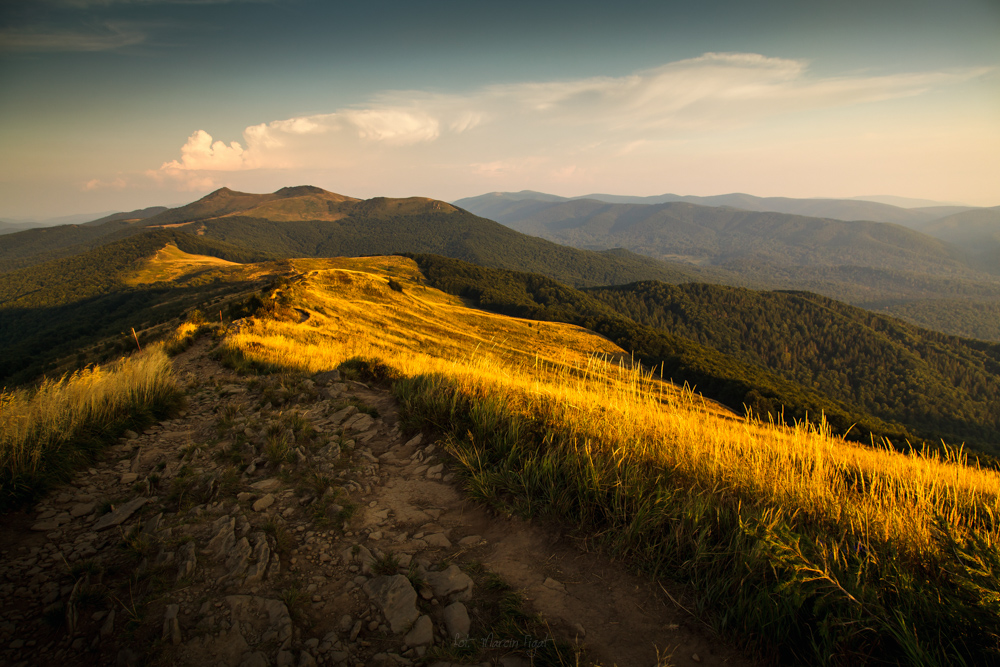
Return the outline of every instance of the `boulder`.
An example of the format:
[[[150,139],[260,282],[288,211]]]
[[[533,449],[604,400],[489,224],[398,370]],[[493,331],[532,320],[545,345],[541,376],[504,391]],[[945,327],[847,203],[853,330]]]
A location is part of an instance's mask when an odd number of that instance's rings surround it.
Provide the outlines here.
[[[441,572],[426,572],[425,579],[436,597],[443,598],[451,597],[458,601],[466,601],[471,599],[474,582],[469,576],[462,572],[458,566],[453,564]]]
[[[373,602],[379,607],[386,618],[392,631],[397,634],[407,631],[420,616],[416,606],[417,594],[407,577],[400,575],[376,577],[366,582],[363,588]]]
[[[443,611],[443,616],[447,629],[449,638],[454,639],[461,639],[468,636],[470,627],[470,620],[467,609],[462,602],[456,602],[446,607]]]

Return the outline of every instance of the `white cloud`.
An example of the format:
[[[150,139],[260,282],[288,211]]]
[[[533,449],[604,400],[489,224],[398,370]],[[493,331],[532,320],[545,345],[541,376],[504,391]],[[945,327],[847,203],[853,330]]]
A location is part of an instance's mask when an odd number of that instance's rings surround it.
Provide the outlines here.
[[[365,104],[328,113],[282,119],[245,128],[241,141],[219,142],[200,129],[181,147],[181,158],[161,165],[165,173],[295,169],[344,169],[399,161],[405,154],[412,163],[467,170],[489,177],[537,167],[562,180],[594,171],[576,157],[590,155],[621,159],[632,153],[650,154],[692,137],[753,126],[781,117],[919,95],[925,91],[983,75],[988,68],[873,76],[861,74],[836,77],[812,76],[805,61],[746,54],[711,53],[623,76],[485,86],[461,95],[411,91],[385,92]]]
[[[324,153],[324,148],[343,148],[350,144],[383,144],[389,146],[405,146],[433,141],[440,136],[440,127],[437,119],[423,112],[413,110],[372,108],[274,121],[248,127],[243,132],[244,143],[216,141],[204,130],[195,131],[181,148],[181,159],[166,162],[160,168],[166,172],[185,171],[233,171],[262,168],[290,168],[307,164],[316,166],[315,161],[336,162],[337,154]],[[322,135],[331,135],[332,139],[323,142]]]
[[[187,141],[181,149],[182,156],[180,161],[175,160],[165,163],[161,168],[166,171],[187,170],[218,170],[229,171],[242,169],[247,167],[247,157],[242,147],[236,142],[232,142],[227,146],[223,141],[213,141],[213,137],[203,130],[198,130],[189,137]]]
[[[366,109],[362,110],[341,112],[340,116],[346,124],[356,129],[360,138],[398,145],[406,145],[436,140],[440,133],[438,120],[428,114],[415,110],[411,111],[400,109]]]
[[[120,176],[110,181],[103,181],[99,179],[92,179],[86,182],[83,186],[83,191],[91,191],[105,189],[117,189],[119,190],[128,187],[128,181]]]
[[[560,82],[517,84],[489,87],[474,97],[484,102],[512,106],[543,121],[601,126],[610,131],[681,128],[714,128],[744,125],[760,118],[815,109],[847,106],[919,94],[932,87],[966,79],[985,73],[986,69],[879,76],[820,78],[809,76],[807,62],[750,54],[707,53],[697,58],[683,60],[622,77],[599,77]]]

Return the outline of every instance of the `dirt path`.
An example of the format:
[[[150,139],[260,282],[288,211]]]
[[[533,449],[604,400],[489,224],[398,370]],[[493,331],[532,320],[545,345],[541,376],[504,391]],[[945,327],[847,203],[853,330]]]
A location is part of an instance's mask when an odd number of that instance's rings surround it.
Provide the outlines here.
[[[205,338],[174,361],[189,398],[185,413],[113,446],[105,459],[44,499],[31,514],[10,514],[0,519],[4,537],[0,575],[0,663],[12,665],[445,665],[449,664],[530,665],[559,653],[568,665],[578,659],[608,665],[741,665],[747,662],[702,628],[656,585],[561,537],[556,529],[495,517],[462,495],[447,456],[427,436],[405,437],[400,431],[396,404],[389,393],[342,380],[335,371],[305,381],[271,376],[248,382],[210,360]],[[683,604],[686,591],[674,587],[669,594]]]

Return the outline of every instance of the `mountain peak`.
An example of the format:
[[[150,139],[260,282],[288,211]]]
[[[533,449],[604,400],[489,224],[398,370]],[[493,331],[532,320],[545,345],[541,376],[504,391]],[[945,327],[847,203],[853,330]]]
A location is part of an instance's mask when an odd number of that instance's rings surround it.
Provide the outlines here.
[[[247,194],[245,193],[238,192],[226,187],[222,187],[197,200],[202,202],[232,197]]]
[[[290,186],[283,187],[273,193],[276,195],[283,198],[310,195],[315,195],[334,194],[316,186],[306,185]]]

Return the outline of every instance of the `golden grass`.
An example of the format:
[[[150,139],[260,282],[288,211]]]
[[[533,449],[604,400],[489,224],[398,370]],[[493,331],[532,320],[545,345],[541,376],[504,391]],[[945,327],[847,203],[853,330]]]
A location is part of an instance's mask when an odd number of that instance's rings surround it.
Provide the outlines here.
[[[167,401],[176,391],[169,359],[160,346],[152,346],[145,351],[104,367],[93,366],[56,380],[46,380],[36,389],[0,393],[0,501],[6,502],[11,495],[17,495],[19,488],[49,473],[52,465],[60,467],[77,459],[75,440],[89,430],[103,431],[135,416],[137,411],[149,412]]]
[[[126,283],[132,285],[148,284],[164,281],[177,281],[199,275],[207,271],[241,266],[240,264],[214,257],[187,253],[180,250],[175,244],[169,243],[152,257],[145,261],[130,275],[126,279]]]
[[[502,397],[512,411],[541,412],[572,435],[582,446],[614,456],[638,457],[713,493],[764,503],[831,528],[834,533],[861,544],[887,540],[917,555],[933,548],[934,517],[943,516],[958,533],[976,532],[994,546],[1000,537],[993,518],[1000,515],[1000,474],[967,465],[960,453],[950,456],[897,453],[886,446],[862,447],[832,436],[823,424],[783,427],[735,416],[705,400],[622,363],[624,353],[608,341],[588,331],[562,324],[531,322],[468,309],[458,299],[418,284],[419,274],[409,259],[379,258],[295,261],[295,267],[305,275],[285,296],[311,315],[305,323],[264,320],[227,338],[225,345],[256,361],[309,372],[333,368],[352,356],[379,360],[406,376],[436,373],[453,379],[470,395]],[[403,294],[388,289],[387,275],[404,282]]]

